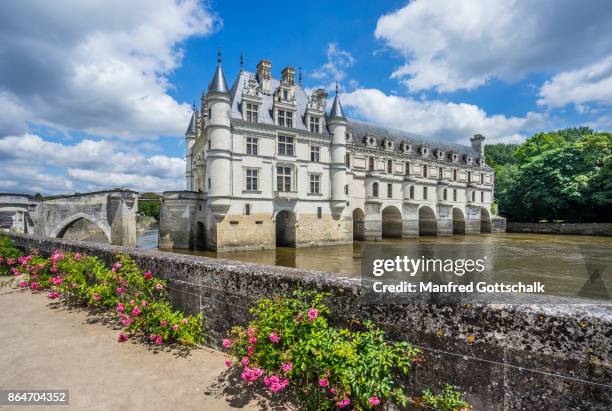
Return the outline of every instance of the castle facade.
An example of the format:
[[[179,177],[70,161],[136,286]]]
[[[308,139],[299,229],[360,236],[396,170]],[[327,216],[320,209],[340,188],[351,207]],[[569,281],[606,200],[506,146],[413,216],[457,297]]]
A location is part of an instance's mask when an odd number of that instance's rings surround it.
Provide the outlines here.
[[[406,132],[349,119],[345,116],[337,90],[331,108],[327,110],[327,92],[322,89],[306,92],[292,67],[283,68],[279,79],[273,78],[270,61],[260,60],[255,73],[242,70],[229,88],[219,59],[214,77],[201,101],[201,110],[195,108],[186,133],[186,190],[163,193],[160,228],[160,248],[206,248],[220,251],[273,248],[277,246],[300,247],[350,243],[355,240],[377,240],[385,237],[410,238],[425,235],[473,234],[492,231],[490,208],[493,201],[494,172],[484,161],[484,137],[477,134],[472,137],[470,146],[446,143]]]

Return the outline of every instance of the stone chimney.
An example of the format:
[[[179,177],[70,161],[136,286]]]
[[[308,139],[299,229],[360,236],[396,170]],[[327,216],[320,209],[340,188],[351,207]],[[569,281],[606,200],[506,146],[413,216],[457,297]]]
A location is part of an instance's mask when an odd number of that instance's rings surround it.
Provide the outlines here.
[[[281,82],[286,84],[289,85],[290,90],[289,95],[290,93],[290,99],[292,99],[295,94],[295,69],[292,67],[285,67],[281,72]]]
[[[471,141],[471,145],[473,149],[479,156],[481,165],[484,165],[485,156],[484,149],[484,143],[485,137],[479,134],[475,134],[470,140]]]
[[[269,95],[271,92],[270,82],[271,76],[271,62],[267,60],[261,60],[257,65],[257,74],[258,80],[261,86],[262,93]]]

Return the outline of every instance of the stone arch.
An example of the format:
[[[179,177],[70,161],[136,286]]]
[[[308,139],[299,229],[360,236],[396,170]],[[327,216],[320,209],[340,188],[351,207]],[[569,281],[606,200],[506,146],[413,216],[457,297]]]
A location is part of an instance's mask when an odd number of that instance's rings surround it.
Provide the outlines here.
[[[453,234],[465,234],[465,219],[463,211],[459,208],[455,207],[453,209]]]
[[[396,206],[389,205],[382,210],[382,238],[402,238],[402,215],[400,210]]]
[[[437,235],[437,223],[436,216],[434,211],[431,207],[427,206],[421,206],[418,213],[419,217],[419,235],[424,236],[433,236]]]
[[[481,207],[480,217],[480,221],[481,233],[491,233],[491,219],[489,211],[484,207]]]
[[[63,238],[67,231],[76,223],[82,220],[92,223],[103,232],[108,242],[110,243],[112,242],[111,233],[111,228],[107,223],[100,220],[84,213],[77,213],[65,219],[57,225],[55,229],[53,229],[49,235],[49,237],[56,238]]]
[[[295,247],[296,245],[296,216],[293,211],[284,209],[277,212],[275,220],[276,234],[276,246]]]
[[[353,240],[359,240],[363,241],[365,238],[364,229],[365,231],[365,214],[363,210],[359,208],[355,208],[352,213],[353,223]]]

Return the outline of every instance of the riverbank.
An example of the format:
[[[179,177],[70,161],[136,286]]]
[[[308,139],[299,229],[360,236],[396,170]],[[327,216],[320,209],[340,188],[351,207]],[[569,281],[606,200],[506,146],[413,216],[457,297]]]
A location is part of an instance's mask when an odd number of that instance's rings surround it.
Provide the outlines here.
[[[241,398],[234,395],[227,381],[224,362],[227,357],[222,353],[209,348],[194,349],[188,352],[167,349],[159,351],[137,341],[117,342],[117,330],[105,315],[82,309],[70,309],[62,303],[52,302],[45,295],[26,292],[8,287],[6,279],[2,279],[4,286],[0,288],[0,362],[0,387],[7,389],[68,389],[70,405],[53,407],[60,409],[90,410],[127,409],[170,410],[227,410],[237,408],[245,410],[265,409],[265,399],[254,397]],[[0,410],[12,407],[0,406]]]
[[[612,223],[536,223],[514,222],[507,222],[506,227],[506,232],[511,233],[555,234],[560,235],[574,235],[597,236],[612,236]]]

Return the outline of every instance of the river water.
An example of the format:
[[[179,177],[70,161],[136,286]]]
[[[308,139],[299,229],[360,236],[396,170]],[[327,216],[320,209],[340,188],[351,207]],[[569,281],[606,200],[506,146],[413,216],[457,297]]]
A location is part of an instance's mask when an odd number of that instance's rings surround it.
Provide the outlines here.
[[[542,281],[546,283],[546,293],[552,295],[574,297],[582,290],[581,295],[607,301],[612,294],[612,237],[578,236],[501,233],[463,236],[457,235],[450,237],[422,237],[415,239],[387,239],[375,242],[356,242],[350,245],[302,248],[290,248],[280,247],[274,250],[267,250],[224,252],[183,250],[164,250],[178,253],[264,264],[324,271],[352,277],[360,277],[364,247],[372,244],[400,247],[418,255],[423,249],[438,245],[468,246],[476,250],[481,249],[491,262],[496,281],[525,282]],[[145,249],[158,249],[157,228],[152,228],[139,235],[139,247]],[[589,274],[593,272],[593,263],[600,274],[595,278]]]

